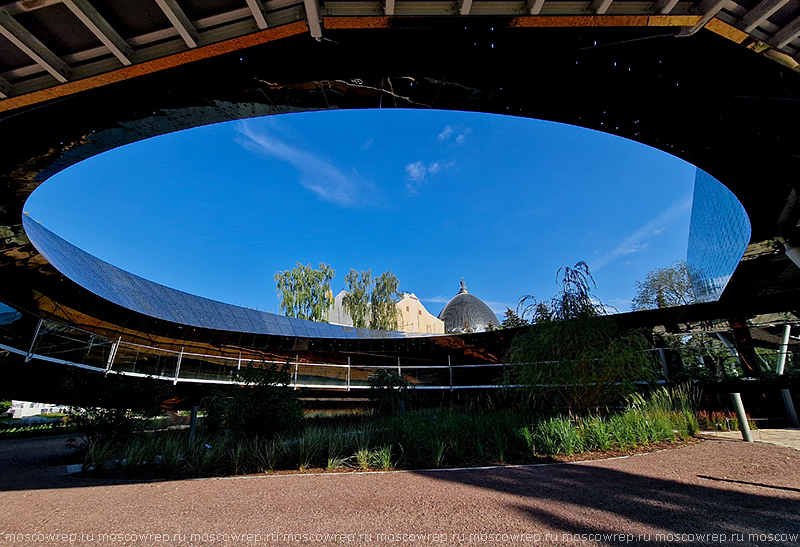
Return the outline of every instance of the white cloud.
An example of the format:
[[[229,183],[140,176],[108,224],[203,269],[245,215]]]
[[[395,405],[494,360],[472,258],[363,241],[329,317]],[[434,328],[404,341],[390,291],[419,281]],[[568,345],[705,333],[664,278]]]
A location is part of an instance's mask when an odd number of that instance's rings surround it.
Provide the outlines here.
[[[458,144],[462,144],[468,135],[469,135],[473,132],[471,128],[468,128],[465,130],[460,134],[456,137],[456,141]]]
[[[271,134],[262,127],[255,128],[252,123],[247,121],[238,123],[237,130],[240,136],[238,142],[249,151],[259,154],[266,155],[291,164],[300,171],[300,184],[323,200],[345,206],[358,208],[375,201],[376,195],[375,185],[361,177],[355,172],[346,173],[323,156],[290,144]]]
[[[441,304],[445,304],[449,302],[455,295],[451,296],[443,296],[439,295],[434,297],[426,298],[419,298],[423,302],[428,302]]]
[[[665,224],[686,213],[691,207],[691,198],[687,198],[673,204],[661,213],[658,217],[654,218],[637,230],[614,250],[603,255],[591,262],[592,270],[595,272],[599,271],[620,257],[644,250],[650,243],[642,241],[647,238],[660,232]]]
[[[412,193],[416,192],[426,181],[426,178],[430,175],[436,175],[445,170],[453,168],[456,164],[454,161],[446,162],[436,161],[426,165],[423,161],[417,161],[405,166],[405,170],[410,180],[406,185],[407,190]]]
[[[427,169],[422,161],[418,161],[411,164],[406,165],[405,170],[406,172],[413,181],[421,183],[424,179],[427,173]]]
[[[625,255],[641,251],[645,249],[649,246],[649,243],[643,243],[645,244],[632,245],[628,247],[621,247],[617,250],[621,253],[619,254]]]
[[[441,140],[448,140],[454,131],[452,127],[448,125],[444,128],[444,130],[437,137]]]
[[[367,150],[371,148],[375,139],[371,138],[362,143],[361,147],[363,150]]]

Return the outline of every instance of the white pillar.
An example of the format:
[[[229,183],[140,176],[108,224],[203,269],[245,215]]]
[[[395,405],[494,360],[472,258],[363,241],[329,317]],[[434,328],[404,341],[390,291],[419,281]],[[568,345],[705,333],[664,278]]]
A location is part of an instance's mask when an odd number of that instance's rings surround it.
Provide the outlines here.
[[[750,430],[748,421],[746,415],[741,398],[740,393],[731,393],[730,395],[733,403],[739,424],[739,427],[743,435],[743,439],[747,442],[753,442],[752,436]]]
[[[788,344],[790,336],[791,326],[790,324],[785,324],[784,329],[780,354],[776,371],[778,375],[782,375],[784,372],[785,365],[788,354]]]

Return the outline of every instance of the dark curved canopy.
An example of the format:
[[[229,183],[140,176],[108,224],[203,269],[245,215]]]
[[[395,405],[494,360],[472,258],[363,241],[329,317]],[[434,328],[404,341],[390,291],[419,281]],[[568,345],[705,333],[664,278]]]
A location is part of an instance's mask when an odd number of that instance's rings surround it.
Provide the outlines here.
[[[743,205],[752,224],[750,247],[718,305],[695,308],[697,314],[746,313],[797,307],[800,297],[797,270],[775,245],[779,219],[800,171],[800,73],[706,28],[679,38],[680,28],[628,23],[618,18],[597,20],[595,26],[542,26],[544,20],[510,16],[340,18],[325,27],[324,40],[318,41],[284,26],[267,29],[258,41],[241,40],[236,50],[221,48],[203,58],[176,52],[175,63],[147,73],[123,72],[124,77],[76,90],[71,82],[29,103],[10,102],[0,121],[0,130],[6,138],[0,164],[0,300],[33,314],[101,333],[109,338],[156,339],[179,349],[189,339],[220,347],[263,347],[295,360],[300,352],[405,354],[424,358],[449,354],[488,361],[502,358],[502,336],[492,333],[417,339],[334,339],[321,332],[261,335],[199,327],[178,316],[153,317],[127,303],[94,294],[57,270],[31,243],[22,220],[25,198],[53,173],[105,150],[160,134],[219,121],[302,110],[396,107],[454,109],[554,120],[619,135],[666,151],[700,167],[729,188]],[[515,237],[512,231],[491,237]],[[519,252],[529,252],[522,241]]]

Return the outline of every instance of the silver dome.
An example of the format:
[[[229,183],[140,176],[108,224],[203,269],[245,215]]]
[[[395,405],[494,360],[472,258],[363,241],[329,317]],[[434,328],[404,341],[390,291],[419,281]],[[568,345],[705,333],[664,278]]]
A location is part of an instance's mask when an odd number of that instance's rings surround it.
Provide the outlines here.
[[[439,313],[438,318],[445,322],[445,332],[482,332],[488,330],[490,324],[494,327],[499,327],[500,323],[496,315],[487,304],[475,296],[470,294],[462,279],[460,290]]]

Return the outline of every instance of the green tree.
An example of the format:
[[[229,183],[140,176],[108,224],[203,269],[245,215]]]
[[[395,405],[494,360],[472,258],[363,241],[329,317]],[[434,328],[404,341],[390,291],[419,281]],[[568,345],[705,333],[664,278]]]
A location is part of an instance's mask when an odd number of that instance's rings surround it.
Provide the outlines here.
[[[510,353],[510,360],[521,365],[520,379],[530,390],[531,396],[549,408],[560,407],[576,413],[587,413],[620,401],[635,391],[635,381],[647,381],[653,377],[655,368],[651,357],[644,351],[650,346],[648,341],[640,332],[624,329],[612,318],[603,316],[605,308],[590,292],[595,285],[587,264],[580,262],[574,266],[559,269],[557,279],[562,285],[562,290],[546,304],[550,317],[544,316],[529,330],[521,333],[514,339]]]
[[[371,270],[357,272],[356,270],[352,269],[345,277],[346,287],[346,293],[343,297],[342,302],[345,309],[349,314],[353,321],[353,326],[357,328],[365,328],[368,326],[371,306],[371,297],[373,289],[373,282],[371,274]]]
[[[298,261],[292,270],[277,272],[274,277],[277,284],[277,293],[281,300],[281,312],[287,316],[323,322],[327,322],[329,310],[333,302],[333,297],[331,289],[331,282],[336,272],[328,264],[320,263],[318,269],[314,269],[309,264],[305,266]]]
[[[658,309],[691,304],[695,302],[689,270],[685,261],[680,260],[667,267],[654,269],[647,273],[645,280],[636,282],[636,295],[631,306],[633,311],[638,311],[650,309]]]
[[[399,281],[391,271],[387,271],[376,278],[370,299],[371,311],[370,324],[370,328],[384,330],[397,330],[399,327],[399,319],[400,313],[396,305],[399,300]]]
[[[528,320],[521,317],[513,310],[507,307],[507,310],[504,315],[504,319],[501,324],[501,327],[505,329],[522,327],[531,325]]]

